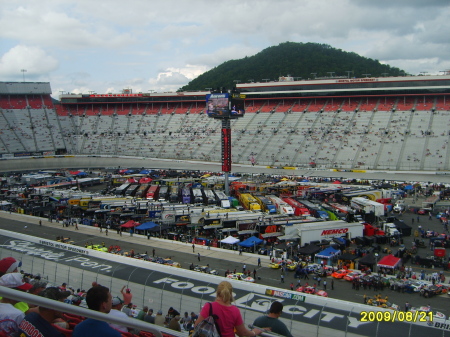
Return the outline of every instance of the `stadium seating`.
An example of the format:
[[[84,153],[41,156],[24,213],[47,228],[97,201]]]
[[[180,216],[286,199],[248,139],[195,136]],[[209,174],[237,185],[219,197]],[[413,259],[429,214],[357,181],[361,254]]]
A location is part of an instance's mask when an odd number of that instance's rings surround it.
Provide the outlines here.
[[[447,152],[450,102],[438,96],[433,98],[413,97],[300,99],[276,100],[272,102],[265,100],[250,100],[246,102],[246,113],[243,118],[232,120],[232,162],[248,163],[251,157],[261,164],[278,164],[306,167],[312,162],[323,167],[395,169],[448,169]],[[29,151],[55,151],[62,149],[71,154],[102,154],[221,161],[220,138],[221,122],[210,118],[205,114],[203,105],[192,103],[117,104],[85,105],[58,105],[48,108],[50,97],[37,95],[1,95],[0,100],[2,111],[0,118],[0,154]],[[24,108],[9,108],[12,106],[24,106]]]

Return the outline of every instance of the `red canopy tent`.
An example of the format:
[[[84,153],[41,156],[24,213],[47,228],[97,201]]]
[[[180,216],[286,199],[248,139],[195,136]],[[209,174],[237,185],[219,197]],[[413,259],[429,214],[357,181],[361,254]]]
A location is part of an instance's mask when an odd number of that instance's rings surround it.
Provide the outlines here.
[[[128,221],[120,226],[120,227],[125,228],[132,228],[137,226],[141,224],[132,220],[130,220]]]
[[[401,259],[396,257],[392,255],[387,255],[380,260],[377,265],[380,268],[388,268],[393,269],[397,267],[398,267],[399,263],[400,263]]]
[[[141,178],[139,181],[140,184],[148,183],[152,182],[152,179],[148,177],[143,177],[145,178]]]

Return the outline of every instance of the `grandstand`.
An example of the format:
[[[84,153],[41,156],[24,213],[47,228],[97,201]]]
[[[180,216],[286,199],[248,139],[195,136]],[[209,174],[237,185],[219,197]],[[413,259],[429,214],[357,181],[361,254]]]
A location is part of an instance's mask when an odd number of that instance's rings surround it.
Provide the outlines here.
[[[341,169],[414,170],[441,171],[450,169],[449,131],[450,97],[450,75],[317,80],[284,82],[240,83],[237,88],[246,94],[246,113],[243,118],[232,121],[232,162],[248,164],[253,157],[259,165],[332,168]],[[220,122],[209,118],[204,111],[206,92],[157,93],[88,94],[84,95],[66,94],[60,96],[60,104],[52,104],[50,83],[32,82],[0,82],[0,158],[31,156],[47,156],[64,154],[154,157],[158,158],[221,161],[220,140]]]

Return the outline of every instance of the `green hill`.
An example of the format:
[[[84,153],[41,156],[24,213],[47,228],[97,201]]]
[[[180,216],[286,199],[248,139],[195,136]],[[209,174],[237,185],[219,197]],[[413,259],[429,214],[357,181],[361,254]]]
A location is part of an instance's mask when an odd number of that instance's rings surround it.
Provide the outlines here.
[[[382,64],[377,60],[363,57],[353,52],[347,52],[325,44],[284,42],[278,45],[267,48],[253,56],[237,60],[230,60],[204,73],[179,90],[183,91],[222,87],[233,88],[238,80],[241,84],[250,81],[261,82],[265,79],[276,80],[281,76],[291,75],[296,78],[309,79],[307,78],[334,76],[347,76],[351,70],[350,77],[365,77],[369,73],[371,77],[391,76],[405,76],[406,72],[397,68]]]

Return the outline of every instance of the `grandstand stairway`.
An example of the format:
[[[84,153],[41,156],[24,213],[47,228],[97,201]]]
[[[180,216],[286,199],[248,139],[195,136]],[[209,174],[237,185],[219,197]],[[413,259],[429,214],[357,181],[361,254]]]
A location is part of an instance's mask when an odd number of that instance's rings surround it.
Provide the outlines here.
[[[312,139],[313,134],[314,130],[318,127],[316,125],[320,122],[321,116],[321,111],[315,112],[309,112],[308,111],[304,114],[308,114],[305,118],[305,119],[311,116],[307,116],[310,114],[315,114],[314,119],[311,125],[307,125],[308,129],[309,130],[305,130],[305,133],[303,138],[300,144],[299,145],[299,151],[297,151],[293,159],[292,160],[293,163],[306,164],[310,162],[314,158],[302,158],[298,159],[299,156],[302,151],[303,153],[305,149],[305,145],[308,140],[308,139]],[[272,162],[273,166],[274,162]]]
[[[386,126],[383,130],[379,130],[383,132],[381,132],[381,136],[379,139],[379,144],[376,149],[375,153],[377,154],[373,163],[364,163],[369,167],[373,166],[372,167],[376,168],[383,152],[384,144],[389,141],[387,140],[391,132],[392,132],[390,128],[391,127],[391,123],[394,115],[394,111],[390,109],[389,115]],[[359,158],[355,158],[356,161]],[[354,161],[353,166],[355,163]],[[361,161],[363,161],[362,158]]]
[[[376,109],[372,110],[374,111],[368,112],[357,112],[360,114],[364,114],[371,113],[370,119],[365,127],[365,129],[361,130],[362,134],[361,139],[357,142],[361,145],[359,146],[358,146],[354,157],[352,161],[351,168],[355,168],[355,162],[359,157],[364,145],[367,141],[368,135],[372,132],[374,124],[373,123],[374,118],[376,111]],[[339,157],[340,152],[343,147],[342,142],[340,143],[339,149],[336,153],[334,158],[333,159],[333,163],[336,163]]]
[[[270,120],[272,116],[278,116],[278,114],[270,113],[255,113],[253,117],[245,127],[245,133],[243,133],[242,138],[248,142],[244,146],[242,150],[240,150],[236,160],[237,162],[241,162],[242,158],[247,158],[255,149],[255,142],[259,142],[258,137],[262,130],[266,129],[268,121]],[[275,127],[278,128],[278,122]]]
[[[404,156],[405,151],[407,142],[408,140],[411,136],[411,127],[413,119],[415,112],[411,110],[410,114],[406,130],[404,134],[403,135],[403,140],[400,152],[395,168],[398,170],[402,168],[401,161]],[[375,168],[377,168],[377,163],[375,163]],[[377,162],[378,160],[380,158],[377,158]],[[380,150],[380,154],[381,156],[381,152]]]
[[[434,113],[433,112],[429,112],[430,114],[428,126],[427,125],[425,139],[423,146],[422,156],[420,166],[420,170],[425,170],[425,169],[427,150],[429,147],[430,139],[432,136],[433,130],[432,126],[433,126]],[[421,113],[424,114],[424,112]]]
[[[296,152],[296,147],[295,142],[298,138],[297,126],[303,116],[303,112],[292,112],[292,109],[295,103],[287,111],[285,118],[282,120],[283,126],[280,122],[280,128],[283,128],[286,124],[286,129],[282,131],[286,132],[286,136],[281,144],[280,151],[273,153],[275,161],[279,160],[281,157],[285,157],[288,161],[288,165],[296,165],[291,161],[297,151]],[[263,149],[269,150],[268,144],[270,144],[269,140],[264,146]],[[272,157],[272,154],[269,155]]]

